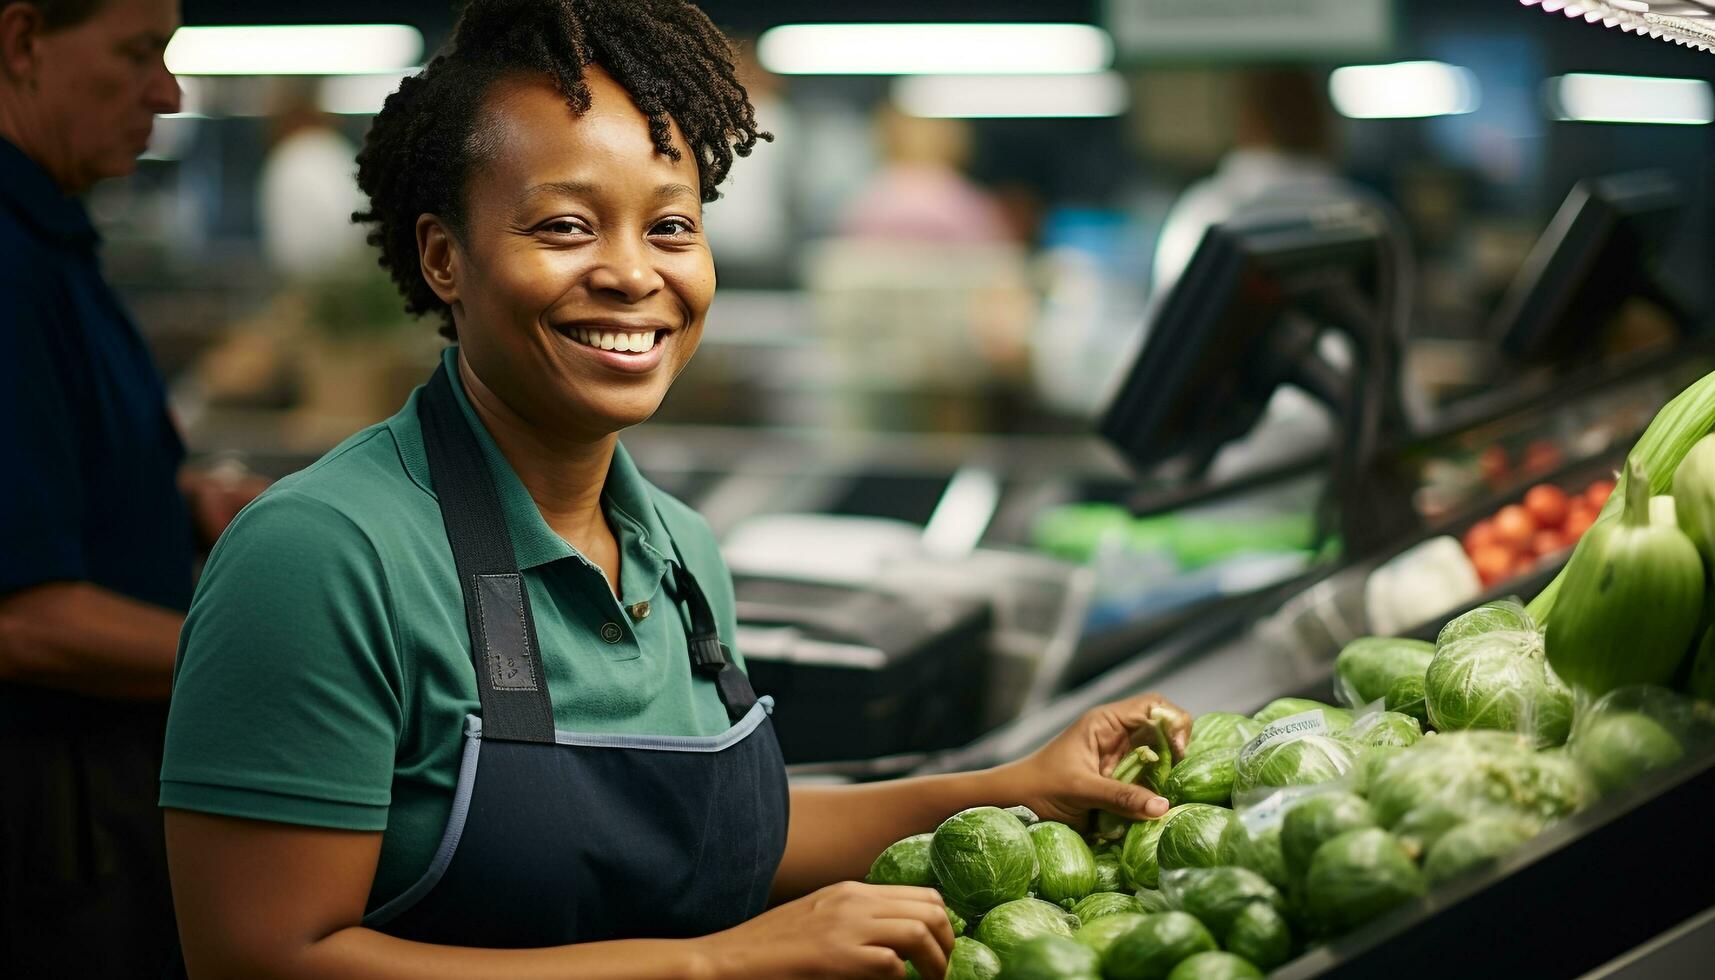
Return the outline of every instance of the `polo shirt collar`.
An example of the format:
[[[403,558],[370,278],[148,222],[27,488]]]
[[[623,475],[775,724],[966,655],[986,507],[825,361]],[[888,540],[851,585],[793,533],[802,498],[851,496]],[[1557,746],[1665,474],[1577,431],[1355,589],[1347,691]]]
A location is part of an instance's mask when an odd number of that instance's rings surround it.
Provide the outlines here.
[[[6,139],[0,137],[0,205],[17,214],[20,220],[48,238],[63,245],[92,248],[100,239],[82,203],[76,198],[64,194],[45,169]]]
[[[650,598],[657,589],[674,548],[654,503],[652,492],[623,445],[616,444],[601,498],[621,550],[621,599],[628,604]],[[478,441],[494,481],[520,571],[568,558],[581,558],[578,552],[547,525],[534,501],[469,402],[457,366],[457,345],[444,349],[442,359],[458,404]],[[433,488],[417,408],[422,392],[421,387],[391,423],[409,474],[425,489]]]

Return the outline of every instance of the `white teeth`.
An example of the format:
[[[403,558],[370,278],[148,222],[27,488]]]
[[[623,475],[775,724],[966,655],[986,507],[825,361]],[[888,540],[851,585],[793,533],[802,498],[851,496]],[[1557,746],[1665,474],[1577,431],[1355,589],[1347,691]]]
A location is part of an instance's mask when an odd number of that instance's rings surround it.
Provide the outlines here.
[[[602,331],[585,328],[573,328],[566,332],[574,340],[583,344],[605,350],[635,353],[642,353],[651,350],[655,344],[658,332],[639,333]]]

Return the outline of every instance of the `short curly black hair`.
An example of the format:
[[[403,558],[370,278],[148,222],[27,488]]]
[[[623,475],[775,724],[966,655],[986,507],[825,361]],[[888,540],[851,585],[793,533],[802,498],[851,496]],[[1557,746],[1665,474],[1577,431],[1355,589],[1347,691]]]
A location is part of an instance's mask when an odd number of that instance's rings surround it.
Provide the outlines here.
[[[588,111],[591,97],[583,77],[586,67],[597,64],[625,88],[647,119],[655,148],[676,162],[681,155],[672,145],[670,120],[676,123],[698,161],[701,199],[712,202],[736,155],[747,156],[759,140],[773,137],[758,130],[752,105],[737,78],[731,44],[700,9],[682,0],[473,0],[463,10],[451,38],[420,73],[404,80],[375,118],[357,158],[359,186],[369,199],[369,209],[354,213],[353,221],[373,224],[368,236],[413,314],[442,313],[442,335],[455,338],[451,310],[430,288],[420,272],[415,226],[420,214],[433,213],[448,221],[455,232],[463,230],[465,183],[484,155],[481,127],[485,99],[493,83],[504,78],[532,74],[549,76],[575,114]]]

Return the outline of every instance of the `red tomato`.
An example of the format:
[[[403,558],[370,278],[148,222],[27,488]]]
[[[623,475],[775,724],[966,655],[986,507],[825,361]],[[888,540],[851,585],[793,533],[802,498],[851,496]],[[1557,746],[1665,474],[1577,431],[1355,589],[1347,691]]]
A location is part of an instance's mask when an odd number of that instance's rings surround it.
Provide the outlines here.
[[[1528,473],[1543,473],[1551,470],[1563,463],[1564,455],[1556,444],[1547,440],[1536,440],[1527,445],[1523,455],[1522,468]]]
[[[1512,573],[1517,559],[1516,552],[1495,543],[1478,549],[1471,557],[1472,563],[1476,570],[1483,585],[1490,586],[1509,577]]]
[[[1569,543],[1561,531],[1554,529],[1543,529],[1535,533],[1532,538],[1529,552],[1538,559],[1555,553],[1564,549]]]
[[[1480,454],[1478,462],[1479,471],[1486,482],[1492,485],[1498,485],[1505,482],[1510,468],[1510,462],[1505,448],[1499,445],[1491,445]]]
[[[1615,481],[1611,479],[1602,479],[1591,484],[1585,492],[1584,497],[1595,508],[1599,510],[1606,502],[1615,488]]]
[[[1557,528],[1563,525],[1566,519],[1569,503],[1568,495],[1557,487],[1546,484],[1539,484],[1528,491],[1524,498],[1523,505],[1536,521],[1540,528]]]
[[[1569,509],[1567,520],[1561,530],[1562,535],[1568,543],[1576,543],[1595,521],[1598,514],[1597,508],[1591,507],[1586,500],[1576,500]]]
[[[1539,529],[1535,518],[1522,506],[1514,504],[1503,507],[1494,518],[1494,525],[1496,542],[1515,551],[1525,550],[1529,545],[1532,536]]]
[[[1463,544],[1468,555],[1474,555],[1476,551],[1485,546],[1496,543],[1494,525],[1491,520],[1481,520],[1468,529],[1463,538]]]

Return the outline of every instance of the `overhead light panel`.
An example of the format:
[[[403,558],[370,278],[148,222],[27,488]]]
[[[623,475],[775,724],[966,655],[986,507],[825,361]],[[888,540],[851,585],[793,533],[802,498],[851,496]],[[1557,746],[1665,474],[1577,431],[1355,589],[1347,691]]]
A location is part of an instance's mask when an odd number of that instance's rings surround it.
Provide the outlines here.
[[[1332,72],[1329,81],[1330,100],[1341,115],[1354,119],[1419,118],[1467,113],[1476,109],[1480,100],[1478,82],[1469,69],[1436,61],[1412,61],[1388,64],[1341,67]]]
[[[1129,94],[1124,79],[1115,72],[1061,76],[971,75],[917,75],[900,77],[893,83],[892,98],[901,111],[914,116],[938,118],[1046,118],[1101,117],[1120,115],[1127,107]]]
[[[765,69],[778,74],[879,75],[925,75],[956,74],[1022,75],[1091,73],[1107,69],[1113,61],[1113,42],[1106,30],[1087,24],[1043,23],[925,24],[806,24],[781,26],[766,31],[757,42],[758,57]]]
[[[370,74],[332,76],[322,80],[319,95],[319,105],[323,111],[334,114],[351,115],[373,115],[380,111],[387,97],[398,89],[403,79],[416,74],[421,68],[415,67],[405,71]]]
[[[329,75],[398,72],[422,62],[423,36],[414,26],[395,24],[341,24],[329,25],[233,26],[183,27],[175,33],[165,52],[166,67],[176,75]]]
[[[1632,76],[1589,73],[1571,73],[1549,81],[1546,89],[1552,113],[1560,121],[1588,122],[1699,125],[1715,121],[1715,96],[1709,83],[1704,79]]]

